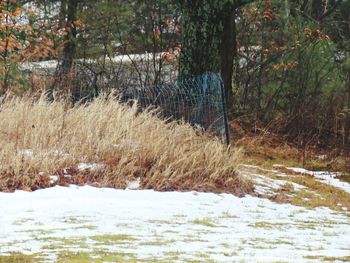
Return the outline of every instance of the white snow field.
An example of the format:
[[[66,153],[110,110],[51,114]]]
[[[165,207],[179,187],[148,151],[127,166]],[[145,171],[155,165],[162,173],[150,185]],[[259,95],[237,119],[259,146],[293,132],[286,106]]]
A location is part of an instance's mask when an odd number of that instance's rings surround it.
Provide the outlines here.
[[[287,204],[277,204],[265,199],[249,196],[239,198],[229,194],[164,192],[157,192],[150,190],[120,190],[87,186],[81,187],[76,186],[64,187],[57,186],[52,188],[30,192],[0,193],[0,256],[16,252],[41,256],[41,262],[56,262],[62,253],[86,253],[91,257],[91,261],[76,261],[80,262],[93,262],[103,255],[110,255],[109,259],[101,262],[185,262],[319,262],[323,260],[333,262],[350,259],[350,219],[349,214],[333,211],[326,208],[308,209]]]

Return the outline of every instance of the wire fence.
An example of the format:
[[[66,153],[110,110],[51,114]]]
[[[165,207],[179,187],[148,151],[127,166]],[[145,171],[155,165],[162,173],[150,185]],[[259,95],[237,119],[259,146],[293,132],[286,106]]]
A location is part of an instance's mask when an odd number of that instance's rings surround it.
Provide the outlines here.
[[[155,56],[150,56],[140,55],[140,58],[135,55],[132,57],[118,56],[106,64],[100,64],[96,61],[85,62],[81,61],[76,61],[70,85],[70,92],[73,103],[90,101],[101,93],[106,92],[113,92],[120,96],[122,102],[127,102],[131,100],[137,100],[141,110],[151,107],[158,108],[162,117],[172,120],[182,120],[193,125],[198,125],[202,127],[207,131],[221,138],[227,143],[229,143],[229,138],[223,82],[219,74],[208,72],[199,76],[194,76],[183,79],[179,79],[177,75],[177,63],[167,62],[160,62],[156,68],[150,67],[152,60]],[[43,63],[33,63],[27,66],[29,71],[39,76],[37,82],[43,83],[45,79],[50,83],[52,81],[57,62],[51,61]]]
[[[159,109],[162,117],[169,119],[182,120],[193,125],[199,125],[207,131],[220,137],[229,145],[229,138],[226,111],[223,83],[219,74],[208,72],[200,76],[194,76],[171,83],[154,86],[149,86],[130,88],[123,92],[121,98],[122,102],[126,102],[130,100],[137,100],[140,108],[143,109],[154,106]]]

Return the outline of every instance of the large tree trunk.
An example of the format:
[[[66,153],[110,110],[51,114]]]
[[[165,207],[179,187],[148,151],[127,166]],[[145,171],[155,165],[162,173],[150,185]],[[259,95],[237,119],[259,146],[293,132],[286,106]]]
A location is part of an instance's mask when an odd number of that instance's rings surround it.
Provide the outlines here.
[[[59,17],[59,22],[60,28],[64,28],[66,24],[67,12],[67,0],[61,0],[60,6]]]
[[[232,92],[232,82],[234,58],[236,53],[234,23],[234,5],[231,1],[217,0],[184,0],[182,3],[182,26],[183,34],[182,51],[180,61],[180,77],[185,77],[193,75],[200,75],[207,72],[221,73],[224,84],[227,102],[227,106],[230,112],[233,103]]]
[[[76,41],[77,31],[76,27],[73,23],[77,20],[77,16],[78,6],[79,0],[72,0],[68,1],[62,0],[60,5],[67,5],[65,9],[64,6],[61,6],[61,11],[66,10],[66,23],[65,27],[67,32],[64,45],[63,53],[62,57],[57,66],[54,80],[48,92],[48,96],[50,100],[54,100],[54,94],[58,88],[65,89],[70,85],[70,80],[69,75],[71,71],[73,63],[76,53]],[[62,22],[62,12],[60,15]]]
[[[208,71],[219,73],[220,71],[220,40],[222,32],[222,23],[221,10],[217,10],[217,1],[206,0],[200,1],[192,0],[183,1],[182,8],[182,33],[183,35],[182,50],[180,61],[180,77],[186,77],[192,75],[200,75]]]
[[[347,79],[346,83],[347,95],[347,106],[345,119],[344,136],[343,142],[343,146],[349,146],[350,142],[350,121],[350,69],[348,70],[347,71]]]
[[[236,12],[230,8],[228,8],[225,15],[225,19],[223,22],[223,31],[221,45],[220,50],[221,48],[221,73],[225,89],[225,94],[227,102],[227,109],[229,114],[231,115],[234,101],[233,96],[233,82],[234,62],[237,57],[237,52],[236,29],[236,25],[235,20],[236,16]]]
[[[323,0],[312,0],[312,14],[314,18],[318,21],[324,13],[325,11],[325,1]]]

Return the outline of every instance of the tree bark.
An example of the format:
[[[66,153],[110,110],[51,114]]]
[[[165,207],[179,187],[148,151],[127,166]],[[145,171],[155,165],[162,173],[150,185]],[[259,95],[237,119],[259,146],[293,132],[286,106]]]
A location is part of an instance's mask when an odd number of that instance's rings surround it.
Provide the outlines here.
[[[67,4],[66,13],[66,24],[65,26],[67,34],[65,40],[62,58],[58,63],[55,74],[53,83],[51,85],[48,92],[48,97],[51,102],[54,98],[54,94],[58,88],[67,88],[69,85],[69,74],[71,71],[73,63],[76,53],[76,43],[77,31],[76,27],[74,23],[77,19],[77,15],[78,7],[79,0],[72,0],[68,1],[68,3],[64,0],[62,0],[61,5]],[[65,9],[61,7],[61,11]]]
[[[347,105],[345,121],[344,134],[343,146],[349,146],[350,134],[350,69],[348,70],[347,71],[347,79],[346,83],[347,89]]]
[[[208,71],[219,73],[220,71],[220,39],[222,31],[220,28],[222,21],[220,17],[220,13],[217,9],[217,1],[204,0],[202,1],[183,1],[182,8],[182,33],[183,37],[182,46],[182,50],[180,60],[180,77],[187,77],[193,75],[200,75]]]
[[[232,83],[233,71],[233,64],[236,48],[235,44],[234,19],[233,15],[234,5],[232,2],[219,0],[220,1],[204,0],[202,1],[183,1],[182,10],[183,8],[182,24],[183,36],[182,51],[180,61],[180,77],[185,77],[193,75],[201,75],[207,72],[221,73],[224,84],[228,112],[231,112],[233,101]]]
[[[225,14],[225,18],[223,24],[223,31],[221,45],[221,73],[225,89],[225,92],[227,108],[228,113],[231,115],[234,101],[233,96],[233,80],[234,62],[237,57],[237,51],[236,30],[236,26],[235,22],[236,14],[235,10],[231,10],[229,9],[227,14]]]
[[[182,11],[182,34],[183,38],[182,45],[182,50],[180,60],[180,70],[179,74],[182,78],[193,75],[200,75],[206,72],[220,73],[223,79],[225,90],[227,110],[231,114],[233,107],[233,74],[235,62],[237,58],[236,23],[235,22],[237,9],[255,0],[238,0],[234,1],[226,0],[180,0]]]

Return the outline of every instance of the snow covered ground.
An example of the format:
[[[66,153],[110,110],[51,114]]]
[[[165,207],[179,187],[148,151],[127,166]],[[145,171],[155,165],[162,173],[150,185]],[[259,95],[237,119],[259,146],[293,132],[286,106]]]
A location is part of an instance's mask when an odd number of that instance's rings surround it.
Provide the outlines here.
[[[113,57],[109,60],[106,62],[121,63],[142,62],[153,61],[154,59],[157,61],[163,58],[166,53],[164,52],[160,52],[162,53],[151,54],[153,53],[140,54],[118,55]],[[38,70],[42,69],[47,70],[52,70],[56,69],[58,61],[56,60],[46,60],[48,61],[32,62],[23,63],[22,66],[23,69],[32,70]],[[97,61],[98,60],[90,59],[78,59],[77,62],[82,63],[96,63]]]
[[[313,171],[307,170],[303,168],[291,167],[286,167],[287,169],[298,173],[310,175],[314,177],[319,181],[333,186],[343,190],[344,191],[348,193],[350,193],[350,184],[346,182],[343,182],[336,178],[340,175],[338,173],[325,171]]]
[[[103,253],[122,258],[122,262],[128,260],[158,262],[187,262],[191,260],[202,262],[319,262],[322,258],[333,262],[350,256],[350,218],[348,214],[335,212],[326,208],[308,209],[287,204],[277,204],[265,199],[248,196],[240,198],[227,194],[166,192],[162,193],[149,190],[119,190],[86,186],[82,187],[73,186],[67,187],[57,187],[31,192],[0,193],[0,255],[5,255],[15,251],[27,254],[36,254],[49,262],[54,261],[64,252],[86,252],[94,258],[100,257]]]

